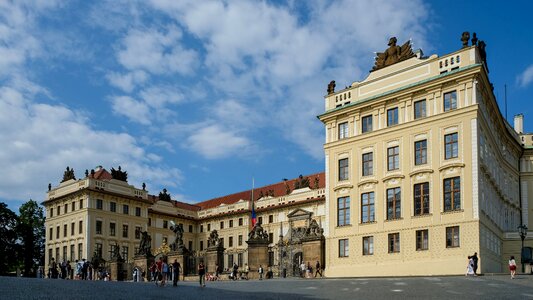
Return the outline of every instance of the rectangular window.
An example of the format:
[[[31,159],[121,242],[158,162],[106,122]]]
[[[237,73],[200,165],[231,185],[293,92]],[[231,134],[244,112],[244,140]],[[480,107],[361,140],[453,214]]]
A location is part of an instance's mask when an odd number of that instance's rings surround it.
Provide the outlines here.
[[[451,178],[444,179],[444,211],[460,210],[461,206],[461,200],[460,194],[461,190],[460,183],[460,177],[455,177]]]
[[[419,165],[426,164],[427,162],[427,140],[423,140],[415,142],[415,165]]]
[[[72,237],[75,233],[75,224],[73,221],[71,224],[71,235]]]
[[[207,231],[210,232],[211,230],[211,224],[207,224]]]
[[[269,255],[268,266],[270,267],[274,265],[274,253],[273,251],[269,251],[268,254]]]
[[[123,205],[123,214],[128,215],[129,213],[129,206],[127,205]]]
[[[233,236],[230,236],[228,242],[228,247],[233,247]]]
[[[102,221],[98,220],[96,222],[96,234],[102,234]]]
[[[273,217],[273,215],[269,215],[269,223],[273,223],[274,222]]]
[[[56,239],[59,239],[60,237],[60,226],[57,226],[56,229]]]
[[[116,234],[116,224],[114,223],[110,223],[110,236],[115,236]]]
[[[231,266],[229,267],[233,266],[234,260],[234,255],[232,254],[228,254],[228,266]]]
[[[53,240],[53,229],[51,226],[49,229],[49,239],[52,240]]]
[[[203,241],[200,241],[200,251],[202,251],[204,247],[204,245]]]
[[[58,217],[61,213],[61,208],[59,205],[57,208],[57,215]]]
[[[387,218],[388,220],[392,220],[401,218],[401,189],[399,187],[395,188],[387,189]]]
[[[238,246],[242,246],[243,242],[243,235],[239,235],[238,238]]]
[[[339,175],[338,179],[339,181],[348,180],[349,178],[348,158],[343,158],[345,159],[341,159],[338,161],[339,167]]]
[[[423,250],[427,250],[429,249],[428,238],[428,231],[427,229],[425,230],[417,230],[416,233],[416,250],[419,251]]]
[[[142,228],[140,226],[136,226],[135,229],[135,239],[139,239],[141,238],[141,234]]]
[[[79,234],[82,234],[83,232],[83,221],[79,221]]]
[[[391,253],[396,253],[400,252],[400,234],[398,233],[391,233],[393,234],[388,234],[388,252]]]
[[[64,213],[66,214],[68,211],[68,204],[65,204],[64,207]]]
[[[192,233],[193,231],[193,225],[189,225],[188,228],[189,226],[189,232]]]
[[[96,202],[96,208],[100,210],[104,209],[103,208],[103,200],[101,199],[97,199]]]
[[[135,210],[135,216],[140,217],[141,215],[141,209],[140,207],[136,207]]]
[[[429,183],[427,182],[425,183],[415,184],[414,187],[414,214],[417,215],[429,214],[429,203],[430,198],[429,193]]]
[[[116,212],[116,202],[110,202],[110,211],[112,212]]]
[[[220,229],[224,229],[224,223],[222,220],[220,223]]]
[[[128,238],[128,225],[124,224],[123,225],[122,237],[124,238]]]
[[[365,193],[361,194],[361,223],[365,223],[374,222],[375,220],[375,209],[374,192],[368,192],[370,193]]]
[[[62,251],[63,257],[62,255],[62,260],[65,260],[66,262],[67,258],[67,246],[63,246]]]
[[[339,257],[348,257],[349,255],[349,246],[348,239],[340,239],[339,242]]]
[[[127,246],[122,246],[122,252],[121,254],[123,259],[128,260],[129,252],[129,247]]]
[[[372,131],[372,115],[368,115],[370,116],[366,116],[362,117],[362,133],[364,133]]]
[[[238,222],[239,226],[243,226],[243,218],[239,218]]]
[[[448,248],[459,247],[460,243],[459,226],[455,226],[451,227],[447,227],[446,230],[446,247]]]
[[[100,243],[95,243],[95,250],[97,257],[102,257],[103,251],[103,245]]]
[[[78,260],[81,260],[83,255],[83,245],[82,243],[78,243],[78,257],[77,255]]]
[[[454,134],[449,134],[445,135],[445,159],[457,158],[458,156],[458,133],[452,133]]]
[[[273,243],[273,233],[269,233],[269,243]]]
[[[229,228],[232,228],[233,226],[233,220],[229,220]]]
[[[399,124],[398,123],[398,108],[387,109],[387,125],[388,127]]]
[[[348,138],[348,122],[343,122],[345,123],[340,123],[338,126],[338,137],[339,141],[341,139]]]
[[[427,116],[426,111],[426,99],[414,102],[414,119],[417,119],[422,118]]]
[[[200,225],[200,233],[203,233],[204,230],[202,229],[204,229],[203,225]]]
[[[444,109],[445,113],[447,111],[453,110],[457,108],[457,95],[456,91],[452,91],[444,94]]]
[[[373,255],[374,246],[373,243],[373,236],[366,236],[368,237],[363,237],[363,255]]]
[[[54,213],[54,209],[52,208],[50,208],[50,218],[52,218]]]
[[[72,202],[71,205],[71,210],[74,211],[75,211],[75,202]]]
[[[259,224],[263,224],[263,220],[262,216],[260,217],[258,217],[258,222]]]
[[[362,155],[362,163],[363,161],[362,170],[362,175],[365,176],[373,175],[373,152],[369,152],[371,153],[366,153]]]
[[[80,199],[79,203],[79,207],[81,210],[84,206],[83,205],[83,199]]]
[[[74,262],[76,258],[75,257],[75,245],[73,244],[71,245],[70,246],[70,259],[71,263],[73,260]]]
[[[387,155],[388,167],[388,171],[395,170],[399,169],[399,146],[394,146],[396,147],[391,147],[387,149]]]
[[[168,221],[167,220],[163,220],[163,228],[166,229],[168,228]]]
[[[340,197],[342,198],[338,198],[338,226],[342,226],[349,225],[350,223],[350,197]]]
[[[67,232],[68,228],[67,230],[67,224],[64,224],[63,229],[63,237],[67,237]]]
[[[151,219],[152,218],[148,218],[148,226],[152,226],[151,222],[152,224]]]

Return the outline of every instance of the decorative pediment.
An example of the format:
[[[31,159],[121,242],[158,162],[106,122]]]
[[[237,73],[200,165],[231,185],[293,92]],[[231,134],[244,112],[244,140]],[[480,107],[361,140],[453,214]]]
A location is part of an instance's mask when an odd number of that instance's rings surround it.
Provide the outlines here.
[[[456,170],[466,167],[464,163],[451,163],[440,167],[439,170],[440,172],[447,171],[448,174],[456,172]]]
[[[299,208],[289,213],[287,216],[290,221],[295,220],[310,219],[312,215],[312,212],[309,212],[305,210]]]
[[[384,183],[388,182],[392,184],[397,184],[401,179],[405,178],[405,176],[401,174],[394,174],[387,176],[382,179],[382,180]]]

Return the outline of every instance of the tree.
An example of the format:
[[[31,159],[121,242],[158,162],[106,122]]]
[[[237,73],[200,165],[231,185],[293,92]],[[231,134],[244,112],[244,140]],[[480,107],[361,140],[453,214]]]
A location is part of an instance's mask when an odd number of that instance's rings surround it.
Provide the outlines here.
[[[19,248],[17,244],[17,233],[15,230],[18,222],[18,218],[16,214],[7,207],[7,204],[2,202],[0,205],[0,275],[4,275],[14,270],[17,263],[14,258],[13,260],[14,254],[18,252]]]
[[[21,261],[23,265],[23,272],[24,276],[34,276],[38,266],[44,264],[45,238],[44,213],[42,208],[37,202],[30,199],[30,200],[22,205],[19,210],[19,220],[17,228],[17,232],[22,249],[22,256]]]

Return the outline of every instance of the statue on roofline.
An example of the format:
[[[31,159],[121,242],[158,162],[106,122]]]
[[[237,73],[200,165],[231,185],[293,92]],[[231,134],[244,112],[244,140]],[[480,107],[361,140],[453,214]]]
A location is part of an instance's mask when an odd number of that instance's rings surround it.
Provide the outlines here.
[[[371,71],[379,70],[380,69],[410,58],[415,56],[411,48],[410,40],[408,41],[401,46],[398,46],[396,37],[391,37],[388,44],[389,48],[384,51],[386,52],[380,53],[376,53],[375,64]]]

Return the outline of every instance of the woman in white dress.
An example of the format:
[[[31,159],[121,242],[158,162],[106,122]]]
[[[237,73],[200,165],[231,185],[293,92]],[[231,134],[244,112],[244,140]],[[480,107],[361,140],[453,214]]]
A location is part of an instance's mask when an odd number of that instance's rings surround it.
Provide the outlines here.
[[[468,256],[468,258],[467,271],[465,276],[472,275],[474,275],[473,266],[474,266],[474,262],[472,257],[470,256]]]

